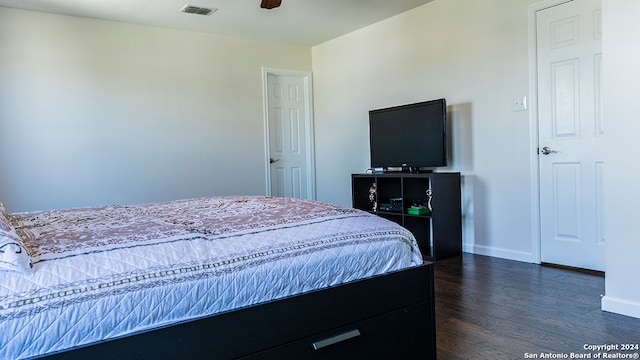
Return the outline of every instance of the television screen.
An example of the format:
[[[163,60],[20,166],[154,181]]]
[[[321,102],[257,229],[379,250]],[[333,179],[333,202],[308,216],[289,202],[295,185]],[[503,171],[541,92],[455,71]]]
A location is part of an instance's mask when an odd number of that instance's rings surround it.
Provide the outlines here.
[[[446,121],[446,103],[445,98],[417,103],[369,111],[371,168],[397,168],[401,167],[405,170],[447,166]]]

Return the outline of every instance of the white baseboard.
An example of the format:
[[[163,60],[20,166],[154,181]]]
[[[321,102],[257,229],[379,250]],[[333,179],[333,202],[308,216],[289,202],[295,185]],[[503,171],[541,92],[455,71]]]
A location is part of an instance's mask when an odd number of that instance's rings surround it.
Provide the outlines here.
[[[463,250],[464,252],[506,259],[530,263],[537,263],[533,254],[532,253],[522,252],[506,249],[474,245],[464,245]]]
[[[601,301],[602,310],[610,312],[633,317],[640,318],[640,302],[630,301],[623,299],[605,295]]]

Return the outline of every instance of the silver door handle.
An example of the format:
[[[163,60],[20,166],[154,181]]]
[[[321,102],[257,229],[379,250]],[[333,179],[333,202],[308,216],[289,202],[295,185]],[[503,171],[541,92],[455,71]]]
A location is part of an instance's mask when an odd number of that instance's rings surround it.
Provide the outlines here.
[[[558,151],[554,150],[547,146],[546,146],[541,149],[541,153],[544,155],[548,155],[552,153],[558,153]]]
[[[276,162],[280,161],[280,159],[275,159],[275,160],[272,158],[270,158],[270,164],[272,164]]]

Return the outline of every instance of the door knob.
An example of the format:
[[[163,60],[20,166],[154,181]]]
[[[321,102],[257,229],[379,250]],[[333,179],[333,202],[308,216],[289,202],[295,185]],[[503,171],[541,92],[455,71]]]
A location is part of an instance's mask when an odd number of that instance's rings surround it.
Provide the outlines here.
[[[547,146],[546,146],[542,148],[541,151],[543,155],[548,155],[552,153],[556,153],[559,151],[553,150]]]
[[[275,159],[275,160],[272,158],[270,158],[270,164],[272,164],[276,162],[280,161],[280,159]]]

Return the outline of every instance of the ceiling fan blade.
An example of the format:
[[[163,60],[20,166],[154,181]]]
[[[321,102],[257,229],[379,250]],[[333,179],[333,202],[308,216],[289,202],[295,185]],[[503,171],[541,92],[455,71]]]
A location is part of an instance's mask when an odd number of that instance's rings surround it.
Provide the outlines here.
[[[262,0],[261,4],[261,8],[267,9],[271,9],[276,8],[280,6],[282,0]]]

